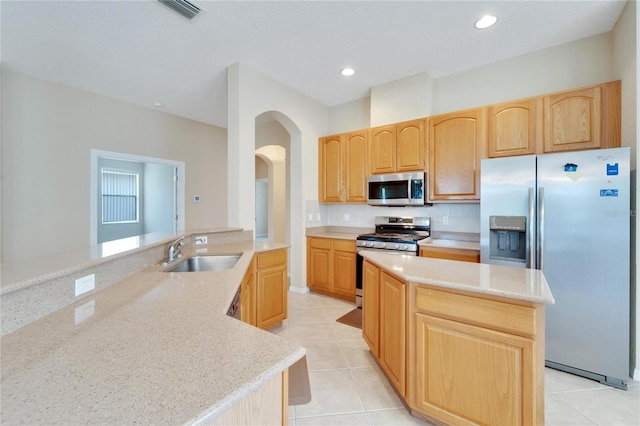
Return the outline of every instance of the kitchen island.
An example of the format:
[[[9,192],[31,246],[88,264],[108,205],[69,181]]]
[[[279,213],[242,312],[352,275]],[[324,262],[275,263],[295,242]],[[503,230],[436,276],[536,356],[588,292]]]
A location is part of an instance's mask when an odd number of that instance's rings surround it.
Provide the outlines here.
[[[4,335],[0,340],[2,355],[2,403],[0,418],[3,425],[20,424],[134,424],[196,424],[215,421],[251,397],[254,405],[264,397],[276,400],[277,404],[263,405],[260,412],[277,411],[286,423],[287,369],[305,355],[304,347],[225,315],[256,252],[286,249],[287,245],[240,240],[196,249],[185,249],[185,254],[241,254],[232,269],[212,272],[184,273],[167,273],[162,265],[156,263],[49,315]]]
[[[544,304],[555,303],[542,271],[375,252],[363,252],[363,335],[374,357],[396,391],[414,415],[436,423],[453,424],[544,424]]]

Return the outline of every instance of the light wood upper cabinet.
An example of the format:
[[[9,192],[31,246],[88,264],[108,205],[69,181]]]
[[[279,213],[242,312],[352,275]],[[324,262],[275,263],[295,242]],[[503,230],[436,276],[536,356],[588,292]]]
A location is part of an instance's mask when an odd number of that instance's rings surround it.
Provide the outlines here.
[[[602,89],[600,86],[556,94],[544,97],[545,109],[545,137],[544,152],[551,152],[586,149],[601,148]]]
[[[320,202],[340,202],[342,199],[342,165],[343,157],[342,153],[343,147],[343,137],[339,135],[324,137],[319,139],[319,194]]]
[[[613,148],[621,146],[621,81],[613,81],[595,86],[569,91],[544,96],[544,152],[552,152],[603,148]]]
[[[394,173],[396,170],[396,125],[389,125],[370,129],[370,140],[371,174],[390,173]]]
[[[366,130],[362,131],[349,133],[345,136],[345,159],[344,163],[345,167],[344,175],[346,180],[345,184],[346,188],[346,197],[344,201],[366,203],[367,199],[367,194],[366,177],[368,174],[368,163],[367,159],[368,145],[368,135]]]
[[[521,155],[536,154],[540,149],[543,134],[542,123],[542,98],[535,98],[526,100],[506,103],[490,106],[488,110],[488,154],[489,158]]]
[[[429,184],[428,199],[432,202],[444,201],[451,202],[459,202],[479,201],[479,175],[480,161],[485,150],[486,136],[486,108],[471,110],[440,115],[429,119]]]
[[[369,133],[370,145],[370,170],[372,174],[390,173],[410,171],[425,171],[425,135],[424,131],[425,119],[419,119],[370,129]]]
[[[368,170],[367,154],[368,150],[368,130],[347,133],[319,138],[319,198],[321,203],[366,203],[366,178]]]
[[[281,249],[257,254],[256,259],[256,270],[257,316],[256,325],[260,328],[266,329],[282,321],[287,318],[287,301],[288,289],[287,266],[287,249]]]

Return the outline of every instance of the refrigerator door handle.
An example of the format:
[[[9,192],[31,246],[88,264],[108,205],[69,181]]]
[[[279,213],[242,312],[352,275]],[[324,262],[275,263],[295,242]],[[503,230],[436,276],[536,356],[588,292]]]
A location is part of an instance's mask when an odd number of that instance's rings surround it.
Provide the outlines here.
[[[538,213],[537,217],[538,225],[537,252],[537,263],[538,261],[537,269],[543,270],[543,260],[544,238],[544,187],[540,187],[538,195]]]
[[[536,224],[535,205],[535,191],[534,187],[529,187],[528,222],[528,227],[527,232],[528,236],[527,241],[527,268],[536,268],[537,250],[535,243],[536,240],[535,235]]]

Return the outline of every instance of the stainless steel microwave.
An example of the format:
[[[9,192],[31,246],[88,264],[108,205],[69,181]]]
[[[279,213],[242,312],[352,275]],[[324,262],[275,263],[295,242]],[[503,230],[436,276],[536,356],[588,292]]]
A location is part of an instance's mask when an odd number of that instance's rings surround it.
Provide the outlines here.
[[[426,184],[425,173],[421,172],[412,172],[410,173],[380,174],[368,176],[367,195],[367,204],[379,206],[425,206]]]

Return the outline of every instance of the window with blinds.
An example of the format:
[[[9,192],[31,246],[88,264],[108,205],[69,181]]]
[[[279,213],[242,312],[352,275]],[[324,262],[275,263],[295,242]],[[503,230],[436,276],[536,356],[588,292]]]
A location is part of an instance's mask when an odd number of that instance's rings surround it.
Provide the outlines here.
[[[102,203],[102,224],[115,223],[125,223],[138,222],[139,175],[138,173],[111,170],[107,169],[101,169]]]

